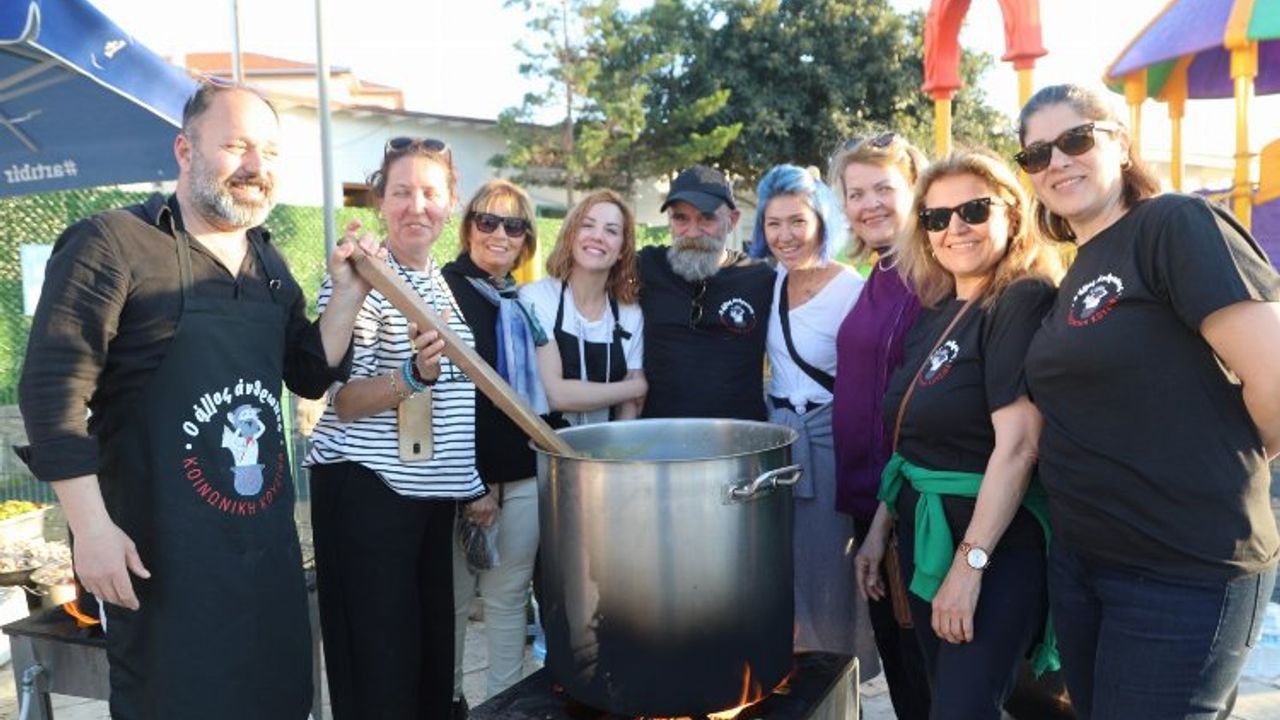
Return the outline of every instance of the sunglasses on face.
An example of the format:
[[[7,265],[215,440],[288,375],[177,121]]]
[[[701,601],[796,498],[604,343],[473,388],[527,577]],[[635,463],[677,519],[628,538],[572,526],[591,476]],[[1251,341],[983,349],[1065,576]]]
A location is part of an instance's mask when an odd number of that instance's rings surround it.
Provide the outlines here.
[[[418,147],[430,152],[441,153],[448,153],[449,149],[446,143],[440,140],[432,138],[417,138],[404,136],[389,139],[384,146],[384,155],[389,155],[394,152],[403,152]]]
[[[952,214],[957,214],[966,224],[975,225],[987,222],[990,217],[992,205],[1004,205],[989,197],[984,197],[971,200],[954,207],[925,208],[920,211],[918,216],[921,223],[929,232],[941,232],[949,227]]]
[[[494,233],[501,226],[506,235],[511,238],[522,237],[530,230],[530,222],[523,218],[501,216],[490,213],[472,213],[471,218],[479,230],[485,233]]]
[[[1087,152],[1095,146],[1095,131],[1114,132],[1119,131],[1119,126],[1113,123],[1102,121],[1096,121],[1068,129],[1050,142],[1040,141],[1030,144],[1014,155],[1014,159],[1023,170],[1029,174],[1034,174],[1044,171],[1049,165],[1052,158],[1052,149],[1056,147],[1067,156],[1078,156]]]

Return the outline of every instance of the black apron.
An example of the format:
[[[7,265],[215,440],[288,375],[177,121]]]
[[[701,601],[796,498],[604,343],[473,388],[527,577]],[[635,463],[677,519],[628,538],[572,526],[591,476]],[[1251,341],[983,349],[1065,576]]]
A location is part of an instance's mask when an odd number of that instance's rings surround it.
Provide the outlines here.
[[[631,334],[623,329],[620,322],[618,303],[611,294],[607,297],[614,324],[611,343],[590,342],[561,330],[564,314],[566,283],[562,283],[555,320],[553,326],[553,334],[561,361],[563,379],[596,382],[618,382],[626,378],[627,372],[625,353],[622,343],[623,338],[630,338]],[[571,425],[562,412],[554,410],[545,417],[554,428],[562,428]]]
[[[111,517],[135,542],[152,579],[132,578],[142,607],[136,612],[112,605],[106,606],[112,717],[118,720],[301,720],[309,714],[312,688],[309,620],[300,549],[293,517],[294,491],[285,451],[280,399],[286,324],[286,309],[277,304],[194,297],[189,235],[178,229],[176,242],[180,264],[182,307],[176,331],[163,362],[138,397],[120,431],[102,447],[102,490]],[[264,255],[249,243],[269,277],[282,277],[264,264]]]
[[[614,325],[611,343],[590,342],[563,331],[561,327],[564,315],[565,291],[568,283],[562,283],[554,326],[554,336],[561,359],[563,379],[597,382],[618,382],[626,378],[627,371],[625,353],[622,343],[623,338],[630,338],[631,334],[623,329],[620,322],[618,303],[612,295],[607,297]],[[585,374],[582,367],[584,360],[586,367]]]

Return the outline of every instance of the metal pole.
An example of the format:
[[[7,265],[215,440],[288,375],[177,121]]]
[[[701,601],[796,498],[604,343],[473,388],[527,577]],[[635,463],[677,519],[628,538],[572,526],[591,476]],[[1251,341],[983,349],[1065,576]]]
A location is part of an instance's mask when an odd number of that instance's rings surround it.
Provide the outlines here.
[[[243,73],[240,41],[242,29],[239,8],[239,0],[231,0],[232,30],[232,50],[231,54],[232,68],[232,78],[235,83],[243,83]]]
[[[324,0],[315,0],[315,17],[317,54],[318,108],[320,123],[325,246],[327,258],[336,248],[336,210],[333,197],[334,175],[332,153],[332,133],[328,87],[330,70],[325,53],[325,39],[326,35],[323,13]]]

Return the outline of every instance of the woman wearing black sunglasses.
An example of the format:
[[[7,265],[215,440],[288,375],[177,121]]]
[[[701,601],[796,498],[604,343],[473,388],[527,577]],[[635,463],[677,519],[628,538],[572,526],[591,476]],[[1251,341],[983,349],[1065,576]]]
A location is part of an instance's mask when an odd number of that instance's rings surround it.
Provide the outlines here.
[[[954,155],[925,169],[916,189],[916,228],[898,244],[900,269],[920,298],[922,313],[907,337],[905,360],[891,378],[884,406],[887,425],[893,429],[895,451],[883,476],[879,509],[857,558],[859,584],[869,597],[883,597],[885,590],[879,567],[891,515],[896,515],[903,573],[909,580],[911,611],[933,689],[931,719],[997,720],[1011,692],[1023,657],[1034,648],[1033,665],[1036,672],[1057,668],[1051,633],[1046,633],[1045,558],[1048,528],[1043,496],[1031,481],[1041,420],[1027,393],[1023,370],[1026,347],[1053,299],[1053,283],[1062,272],[1054,250],[1029,232],[1026,197],[1011,170],[991,155],[969,152]]]
[[[636,232],[633,212],[617,192],[602,190],[590,193],[570,211],[546,263],[548,277],[526,286],[520,290],[554,340],[538,352],[539,369],[552,407],[560,421],[574,425],[637,417],[647,388],[643,368],[643,319],[637,301]]]
[[[1079,718],[1212,718],[1225,711],[1271,593],[1280,544],[1268,497],[1268,461],[1280,448],[1280,280],[1257,244],[1229,214],[1193,196],[1157,195],[1158,183],[1142,164],[1125,131],[1099,95],[1079,87],[1061,84],[1038,91],[1020,113],[1021,163],[1036,193],[1036,220],[1044,234],[1079,248],[1052,313],[1031,344],[1027,360],[1028,383],[1045,418],[1038,470],[1049,494],[1057,533],[1050,557],[1050,598],[1061,641],[1065,677]]]
[[[487,675],[488,696],[494,695],[521,680],[526,629],[525,606],[539,540],[535,459],[524,432],[479,391],[475,396],[475,438],[479,475],[491,492],[463,506],[461,522],[485,528],[497,525],[496,546],[500,562],[493,568],[471,567],[459,543],[453,543],[455,658],[454,670],[455,718],[462,716],[466,702],[462,694],[462,668],[468,612],[478,589],[483,601],[489,665]],[[503,376],[532,408],[541,413],[547,412],[546,398],[537,375],[536,347],[547,342],[547,335],[517,297],[513,270],[536,253],[537,231],[532,201],[519,186],[498,178],[483,185],[465,206],[460,231],[460,254],[441,270],[474,334],[477,353]]]
[[[434,331],[420,332],[377,290],[370,293],[357,316],[350,381],[331,390],[331,402],[315,429],[307,463],[311,466],[312,513],[322,633],[333,714],[337,720],[440,720],[452,714],[453,662],[452,531],[457,502],[473,500],[486,492],[476,469],[474,384],[441,355],[443,344]],[[449,149],[438,141],[405,138],[388,141],[380,167],[369,180],[386,230],[387,262],[468,343],[473,336],[430,251],[456,204],[457,173]],[[327,281],[318,300],[322,309],[330,297]],[[350,239],[361,232],[357,223],[347,229]]]

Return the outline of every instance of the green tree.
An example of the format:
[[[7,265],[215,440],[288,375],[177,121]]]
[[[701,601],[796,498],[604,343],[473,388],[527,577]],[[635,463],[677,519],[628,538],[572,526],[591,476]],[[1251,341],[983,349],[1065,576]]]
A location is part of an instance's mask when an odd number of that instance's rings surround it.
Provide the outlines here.
[[[932,149],[933,105],[921,91],[923,14],[898,15],[886,0],[706,0],[688,6],[675,0],[660,1],[650,12],[681,16],[655,27],[680,31],[681,37],[668,40],[680,53],[672,65],[681,69],[652,97],[651,122],[692,104],[696,99],[727,91],[730,99],[703,126],[741,126],[741,133],[712,162],[751,184],[770,166],[785,161],[824,168],[833,149],[846,139],[877,130],[895,129],[927,149]],[[976,82],[992,63],[990,56],[966,53],[962,64],[966,86],[954,100],[954,129],[959,144],[993,145],[1004,151],[1009,136],[1000,134],[1009,121],[988,105]]]
[[[639,179],[671,173],[673,169],[719,155],[737,135],[741,126],[707,123],[708,117],[722,110],[729,98],[729,91],[715,89],[704,96],[691,96],[687,104],[673,112],[662,112],[655,124],[653,88],[678,70],[678,29],[688,17],[681,2],[663,0],[643,13],[628,13],[617,0],[508,0],[508,5],[522,8],[532,16],[528,25],[535,41],[517,45],[527,58],[520,71],[540,86],[525,96],[520,107],[510,108],[499,117],[499,127],[508,141],[509,151],[492,159],[492,165],[517,169],[516,181],[567,188],[570,205],[576,187],[610,187],[629,194]],[[536,121],[553,111],[564,119],[554,125],[540,125]]]

